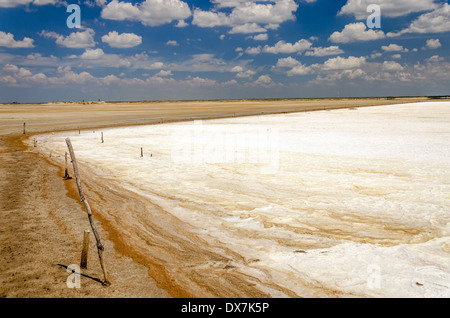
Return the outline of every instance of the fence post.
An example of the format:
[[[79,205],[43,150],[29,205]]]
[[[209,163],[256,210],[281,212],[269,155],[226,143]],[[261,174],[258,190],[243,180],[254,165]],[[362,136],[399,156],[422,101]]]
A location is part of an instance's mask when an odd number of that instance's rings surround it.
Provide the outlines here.
[[[91,231],[88,230],[84,231],[83,242],[82,252],[81,257],[80,268],[87,269],[88,252],[89,248],[89,236],[90,232]]]
[[[71,143],[70,138],[66,138],[66,144],[67,144],[72,161],[74,173],[76,180],[78,190],[81,200],[84,204],[88,214],[88,218],[93,232],[97,242],[97,246],[100,263],[104,276],[104,281],[101,283],[105,286],[109,286],[111,284],[108,278],[107,272],[104,264],[103,257],[104,246],[101,242],[101,240],[94,223],[92,214],[90,206],[84,194],[82,187],[80,178],[76,159],[72,144]]]
[[[69,174],[68,171],[68,154],[69,153],[65,152],[65,171],[64,180],[67,180],[72,179]]]

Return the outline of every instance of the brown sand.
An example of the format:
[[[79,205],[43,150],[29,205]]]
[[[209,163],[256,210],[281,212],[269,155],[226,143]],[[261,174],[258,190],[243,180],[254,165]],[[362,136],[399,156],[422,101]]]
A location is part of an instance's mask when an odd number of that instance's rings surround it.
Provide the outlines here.
[[[315,110],[395,104],[423,101],[427,98],[406,98],[394,100],[380,99],[295,100],[187,102],[167,102],[106,104],[102,103],[82,104],[0,105],[0,187],[1,191],[0,214],[0,297],[22,298],[37,297],[120,297],[124,298],[153,297],[268,297],[267,293],[258,288],[259,282],[233,269],[241,263],[248,262],[224,248],[220,253],[209,248],[208,243],[193,235],[182,221],[166,213],[155,204],[124,189],[103,186],[102,180],[83,174],[83,183],[105,246],[105,261],[112,283],[111,287],[104,287],[96,280],[102,278],[93,236],[91,236],[88,270],[84,270],[80,289],[68,289],[66,282],[69,275],[64,266],[78,264],[80,260],[83,231],[89,229],[89,222],[82,206],[73,180],[63,181],[63,167],[57,167],[32,152],[23,144],[23,140],[37,133],[65,130],[131,125],[194,119]],[[326,290],[318,286],[304,286],[311,290],[310,294],[323,297],[347,296],[332,290]],[[137,220],[143,213],[154,216],[148,222],[127,222],[120,212],[124,210],[133,211],[130,219]],[[294,297],[299,296],[277,286],[265,286]],[[136,237],[138,227],[143,227],[148,235],[142,238]],[[144,250],[137,244],[127,243],[144,239],[148,248]],[[27,123],[27,135],[22,134],[23,122]],[[208,270],[203,269],[208,263]]]

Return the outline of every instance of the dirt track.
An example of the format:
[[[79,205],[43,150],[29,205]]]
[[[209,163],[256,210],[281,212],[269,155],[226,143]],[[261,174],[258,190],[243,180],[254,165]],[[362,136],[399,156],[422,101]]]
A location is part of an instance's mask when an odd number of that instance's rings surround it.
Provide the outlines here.
[[[155,282],[147,273],[147,268],[138,265],[130,259],[115,252],[110,242],[106,241],[107,256],[106,265],[115,284],[106,289],[95,280],[85,276],[81,277],[81,289],[68,289],[66,282],[70,275],[62,265],[78,264],[81,254],[82,235],[84,230],[89,229],[89,224],[86,214],[79,203],[68,196],[60,170],[26,150],[22,143],[20,134],[0,137],[0,152],[1,156],[0,173],[1,204],[0,233],[1,248],[0,253],[0,297],[28,298],[57,297],[169,297],[168,293],[157,287]],[[102,278],[92,234],[91,239],[88,268],[83,274],[96,278]],[[102,230],[101,235],[107,236]]]

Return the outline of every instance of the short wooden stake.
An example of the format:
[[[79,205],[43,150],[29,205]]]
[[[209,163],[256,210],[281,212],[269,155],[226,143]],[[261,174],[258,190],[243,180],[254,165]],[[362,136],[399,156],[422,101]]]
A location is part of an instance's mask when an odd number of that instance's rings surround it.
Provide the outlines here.
[[[104,281],[101,283],[105,286],[111,285],[110,281],[109,281],[106,269],[104,263],[103,259],[103,255],[104,247],[95,226],[90,206],[84,194],[82,187],[80,178],[76,159],[72,144],[70,138],[66,138],[66,144],[67,144],[72,161],[73,168],[78,190],[81,201],[84,203],[88,216],[89,221],[97,243],[97,247],[99,258],[100,263],[104,276]]]
[[[141,148],[141,157],[143,157],[143,148]]]
[[[64,180],[68,180],[72,179],[69,174],[68,171],[68,154],[69,153],[65,152],[65,173]]]
[[[26,124],[24,121],[23,126],[23,134],[26,134]]]
[[[101,134],[101,140],[103,144],[104,142],[103,131]]]
[[[88,254],[89,246],[89,238],[90,232],[91,231],[88,230],[84,231],[83,244],[81,258],[80,267],[84,269],[87,269]]]

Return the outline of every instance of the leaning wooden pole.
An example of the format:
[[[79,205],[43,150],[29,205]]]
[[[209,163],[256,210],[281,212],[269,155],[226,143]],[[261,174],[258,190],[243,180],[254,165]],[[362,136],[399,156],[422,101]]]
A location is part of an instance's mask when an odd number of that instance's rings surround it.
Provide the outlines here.
[[[110,283],[104,263],[103,259],[103,255],[104,247],[102,243],[99,235],[97,231],[94,223],[92,213],[89,204],[84,195],[79,174],[78,169],[77,163],[74,151],[69,137],[66,141],[72,161],[74,173],[81,201],[83,202],[87,211],[90,224],[94,235],[97,242],[97,246],[100,263],[102,269],[104,274],[104,278],[103,285],[108,286],[110,285]]]

